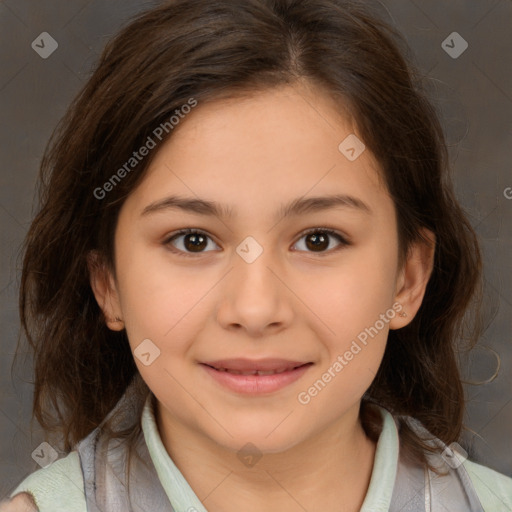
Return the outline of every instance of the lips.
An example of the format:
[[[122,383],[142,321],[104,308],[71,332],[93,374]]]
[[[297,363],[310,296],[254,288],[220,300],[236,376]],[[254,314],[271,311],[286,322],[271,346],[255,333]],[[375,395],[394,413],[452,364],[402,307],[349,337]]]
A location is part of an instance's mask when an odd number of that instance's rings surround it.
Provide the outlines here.
[[[268,359],[252,360],[239,358],[237,359],[228,359],[213,361],[209,361],[202,363],[219,371],[225,371],[233,374],[250,375],[269,375],[281,373],[292,370],[299,367],[311,363],[300,361],[295,361],[273,358],[275,359],[267,358]]]
[[[261,370],[247,371],[243,371],[221,368],[215,368],[216,370],[233,374],[238,375],[270,375],[279,374],[289,370],[290,369],[274,370],[265,371]]]
[[[240,358],[204,362],[200,364],[209,376],[224,388],[236,393],[250,395],[260,395],[276,392],[290,385],[302,377],[313,364],[312,362],[294,361],[282,359],[270,359],[252,360]]]

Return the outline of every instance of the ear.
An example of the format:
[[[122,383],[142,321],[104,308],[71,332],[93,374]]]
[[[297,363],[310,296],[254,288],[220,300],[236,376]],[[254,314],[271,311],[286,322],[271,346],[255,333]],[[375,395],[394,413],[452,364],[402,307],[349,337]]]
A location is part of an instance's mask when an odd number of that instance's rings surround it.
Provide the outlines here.
[[[106,324],[111,330],[120,331],[124,329],[124,323],[122,319],[122,312],[116,285],[112,273],[107,267],[101,255],[96,251],[90,251],[87,256],[87,262],[89,273],[91,286],[97,302],[103,312],[106,319]]]
[[[398,329],[407,325],[412,321],[420,307],[424,297],[425,291],[433,269],[436,240],[434,233],[427,229],[421,229],[422,237],[417,241],[413,243],[409,249],[406,259],[398,275],[396,287],[395,302],[401,305],[401,309],[397,308],[398,313],[390,322],[390,329]]]

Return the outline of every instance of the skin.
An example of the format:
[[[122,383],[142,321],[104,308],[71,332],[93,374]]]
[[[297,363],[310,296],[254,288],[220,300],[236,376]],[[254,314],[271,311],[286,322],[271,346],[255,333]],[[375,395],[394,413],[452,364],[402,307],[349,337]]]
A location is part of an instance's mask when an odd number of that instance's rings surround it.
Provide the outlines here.
[[[18,494],[10,500],[5,500],[0,503],[0,512],[39,512],[32,497],[30,494],[24,492]]]
[[[368,149],[351,162],[337,149],[341,141],[358,130],[329,97],[305,83],[197,106],[181,123],[169,141],[161,145],[143,181],[122,205],[115,236],[115,274],[91,266],[91,286],[112,330],[126,329],[132,350],[148,338],[160,349],[160,356],[148,367],[135,358],[139,371],[157,399],[157,425],[166,450],[209,511],[281,511],[360,510],[369,485],[376,445],[367,437],[359,421],[360,400],[376,374],[384,352],[389,329],[399,329],[411,321],[420,306],[432,268],[433,246],[414,244],[402,269],[398,265],[398,238],[394,205],[386,189],[376,161]],[[263,358],[276,357],[314,363],[303,377],[285,388],[263,396],[241,396],[218,385],[198,362],[231,357]],[[408,316],[396,316],[305,406],[296,398],[326,372],[340,354],[344,354],[358,334],[378,320],[397,301]],[[338,193],[356,197],[369,207],[370,213],[348,206],[285,217],[277,222],[275,216],[280,206],[303,196],[326,196]],[[233,209],[233,217],[206,216],[167,208],[143,216],[145,207],[172,194],[219,202]],[[345,246],[333,235],[319,252],[306,243],[305,229],[325,227],[334,229],[351,242]],[[166,244],[171,235],[183,228],[197,228],[210,237],[199,254],[184,235]],[[254,262],[248,264],[235,250],[247,236],[253,237],[264,250]],[[249,441],[263,454],[257,465],[246,467],[236,454]]]

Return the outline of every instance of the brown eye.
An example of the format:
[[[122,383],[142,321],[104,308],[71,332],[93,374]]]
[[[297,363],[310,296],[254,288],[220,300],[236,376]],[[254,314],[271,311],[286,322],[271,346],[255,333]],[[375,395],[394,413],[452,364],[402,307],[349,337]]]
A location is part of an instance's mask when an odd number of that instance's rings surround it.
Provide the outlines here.
[[[319,232],[306,235],[306,246],[310,249],[314,251],[321,250],[325,250],[329,245],[329,236],[326,236],[323,232]]]
[[[170,248],[171,251],[184,256],[192,256],[210,252],[218,247],[208,235],[204,232],[192,229],[184,229],[167,238],[163,243]],[[341,234],[333,230],[326,228],[315,228],[303,233],[300,240],[305,239],[305,249],[299,249],[307,251],[320,254],[333,252],[351,244]],[[337,246],[331,247],[333,239],[339,240]],[[207,250],[209,242],[214,245],[213,249]]]
[[[319,228],[314,228],[303,234],[300,240],[305,239],[306,252],[311,252],[322,253],[336,250],[350,244],[345,238],[335,231],[329,229]],[[333,237],[339,241],[338,246],[329,248]]]
[[[184,245],[187,250],[194,252],[199,252],[205,248],[207,244],[206,241],[206,237],[200,234],[194,233],[189,234],[185,235],[184,240]]]
[[[207,235],[201,231],[189,230],[182,230],[169,238],[163,243],[166,245],[170,245],[173,251],[181,253],[186,256],[194,253],[199,254],[211,251],[205,251],[205,249],[208,245],[208,242],[212,239]]]

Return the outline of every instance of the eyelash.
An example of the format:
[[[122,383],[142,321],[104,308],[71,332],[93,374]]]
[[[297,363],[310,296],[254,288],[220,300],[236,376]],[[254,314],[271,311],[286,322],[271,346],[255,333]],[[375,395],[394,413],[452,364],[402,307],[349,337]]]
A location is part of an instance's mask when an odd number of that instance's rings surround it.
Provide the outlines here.
[[[317,228],[312,228],[302,232],[296,243],[301,239],[311,233],[322,233],[337,238],[341,244],[337,247],[326,251],[321,251],[316,253],[313,251],[304,251],[319,255],[321,257],[324,255],[329,255],[342,249],[352,244],[343,236],[338,232],[332,229],[319,227]],[[210,251],[199,252],[197,253],[186,252],[176,248],[170,243],[180,236],[191,234],[199,234],[211,239],[211,238],[206,232],[192,228],[188,228],[177,231],[168,237],[163,241],[163,245],[168,247],[170,251],[181,256],[188,257],[197,257]]]

